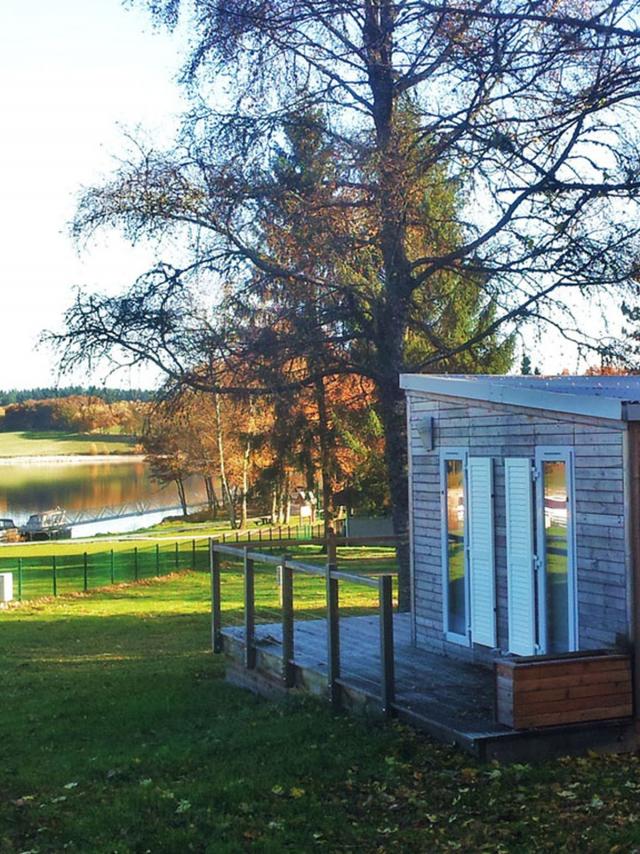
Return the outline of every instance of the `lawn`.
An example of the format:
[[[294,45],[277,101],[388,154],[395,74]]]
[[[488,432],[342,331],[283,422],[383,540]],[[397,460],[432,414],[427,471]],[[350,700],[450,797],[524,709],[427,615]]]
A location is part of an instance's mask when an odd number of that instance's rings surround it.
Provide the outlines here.
[[[209,653],[208,584],[206,574],[184,573],[166,579],[25,606],[0,615],[2,692],[0,718],[0,852],[200,852],[413,851],[517,852],[560,851],[628,852],[640,844],[640,764],[636,757],[592,757],[531,766],[481,766],[465,755],[398,726],[334,715],[321,703],[297,699],[274,704],[225,684],[221,659]],[[225,572],[225,620],[238,620],[242,592],[239,573]]]
[[[69,433],[61,431],[20,431],[18,432],[0,432],[0,458],[9,457],[37,456],[78,455],[120,454],[132,453],[134,449],[134,440],[117,435],[87,434]]]
[[[124,582],[164,575],[179,569],[194,568],[207,570],[209,563],[208,536],[220,536],[222,530],[230,531],[227,523],[203,525],[164,527],[163,537],[151,531],[149,538],[112,540],[97,538],[85,541],[49,541],[8,545],[0,547],[0,572],[13,572],[14,596],[23,600],[83,591],[85,579],[85,553],[87,590],[109,585],[111,581]],[[387,547],[342,547],[337,550],[340,569],[372,573],[395,570],[395,550]],[[288,549],[289,554],[297,559],[323,566],[326,559],[318,546],[299,545]],[[269,552],[267,543],[256,547]],[[324,595],[321,582],[320,593]]]

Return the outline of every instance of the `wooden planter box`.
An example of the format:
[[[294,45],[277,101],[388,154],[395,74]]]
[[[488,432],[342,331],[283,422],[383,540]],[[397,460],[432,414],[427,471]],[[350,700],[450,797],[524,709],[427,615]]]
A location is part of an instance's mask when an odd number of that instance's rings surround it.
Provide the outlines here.
[[[632,715],[633,708],[631,667],[630,656],[622,653],[574,653],[557,657],[530,657],[510,659],[496,663],[496,712],[498,722],[515,729],[523,729],[628,717]]]

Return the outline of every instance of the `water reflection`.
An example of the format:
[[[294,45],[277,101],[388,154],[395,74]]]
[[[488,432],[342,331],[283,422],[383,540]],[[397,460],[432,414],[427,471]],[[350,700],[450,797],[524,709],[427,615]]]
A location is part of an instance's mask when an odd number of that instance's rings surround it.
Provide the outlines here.
[[[447,559],[448,593],[448,631],[464,636],[466,630],[465,570],[464,559],[464,510],[463,465],[461,460],[446,460],[447,480],[446,501],[447,509],[447,536],[448,552]]]
[[[177,490],[173,484],[163,485],[151,481],[148,465],[142,461],[111,463],[73,463],[0,465],[0,517],[6,516],[14,519],[18,525],[24,523],[31,513],[42,512],[58,505],[72,514],[93,510],[99,512],[106,507],[115,508],[138,503],[157,506],[178,505]],[[187,485],[189,501],[203,501],[203,490],[198,478],[191,478]]]
[[[568,493],[565,461],[554,461],[543,463],[544,495],[545,554],[547,614],[547,652],[563,652],[569,650],[569,598],[568,575]]]

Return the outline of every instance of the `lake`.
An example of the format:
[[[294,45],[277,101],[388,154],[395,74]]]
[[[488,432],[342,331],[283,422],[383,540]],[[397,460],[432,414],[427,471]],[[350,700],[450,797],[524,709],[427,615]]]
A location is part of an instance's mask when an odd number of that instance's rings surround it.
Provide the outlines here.
[[[10,517],[18,524],[23,524],[32,513],[41,512],[60,506],[72,517],[80,513],[104,514],[105,508],[113,508],[115,514],[119,508],[131,506],[132,511],[144,511],[135,516],[109,523],[103,522],[88,526],[78,526],[73,535],[91,535],[95,533],[131,530],[159,521],[165,513],[150,513],[154,507],[177,507],[179,503],[175,484],[162,485],[151,479],[149,467],[144,461],[120,458],[116,461],[48,462],[32,461],[0,465],[0,517]],[[204,490],[200,479],[193,478],[186,484],[189,501],[196,502],[204,500]]]

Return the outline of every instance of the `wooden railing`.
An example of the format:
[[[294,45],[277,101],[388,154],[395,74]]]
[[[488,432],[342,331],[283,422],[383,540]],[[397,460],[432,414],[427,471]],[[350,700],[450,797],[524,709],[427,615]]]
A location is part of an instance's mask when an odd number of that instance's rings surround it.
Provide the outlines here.
[[[330,537],[318,542],[326,546],[327,557],[325,567],[293,559],[287,554],[276,554],[254,551],[248,546],[238,547],[210,539],[211,602],[212,614],[212,648],[215,653],[223,652],[220,555],[224,555],[243,562],[244,585],[244,664],[246,669],[252,670],[256,668],[255,609],[255,563],[262,563],[279,568],[281,589],[282,667],[282,680],[285,688],[293,687],[295,680],[295,642],[294,573],[324,577],[326,586],[327,653],[329,699],[334,707],[340,707],[342,702],[342,687],[349,687],[349,681],[342,675],[340,643],[340,581],[361,585],[378,590],[378,612],[380,632],[380,693],[378,698],[384,715],[391,715],[395,698],[394,642],[393,623],[393,580],[395,573],[382,573],[372,577],[339,570],[337,562],[337,545],[395,544],[395,537],[343,538]],[[273,545],[290,546],[296,542],[284,540],[279,543],[275,540]],[[308,546],[309,541],[305,540],[301,542]]]

